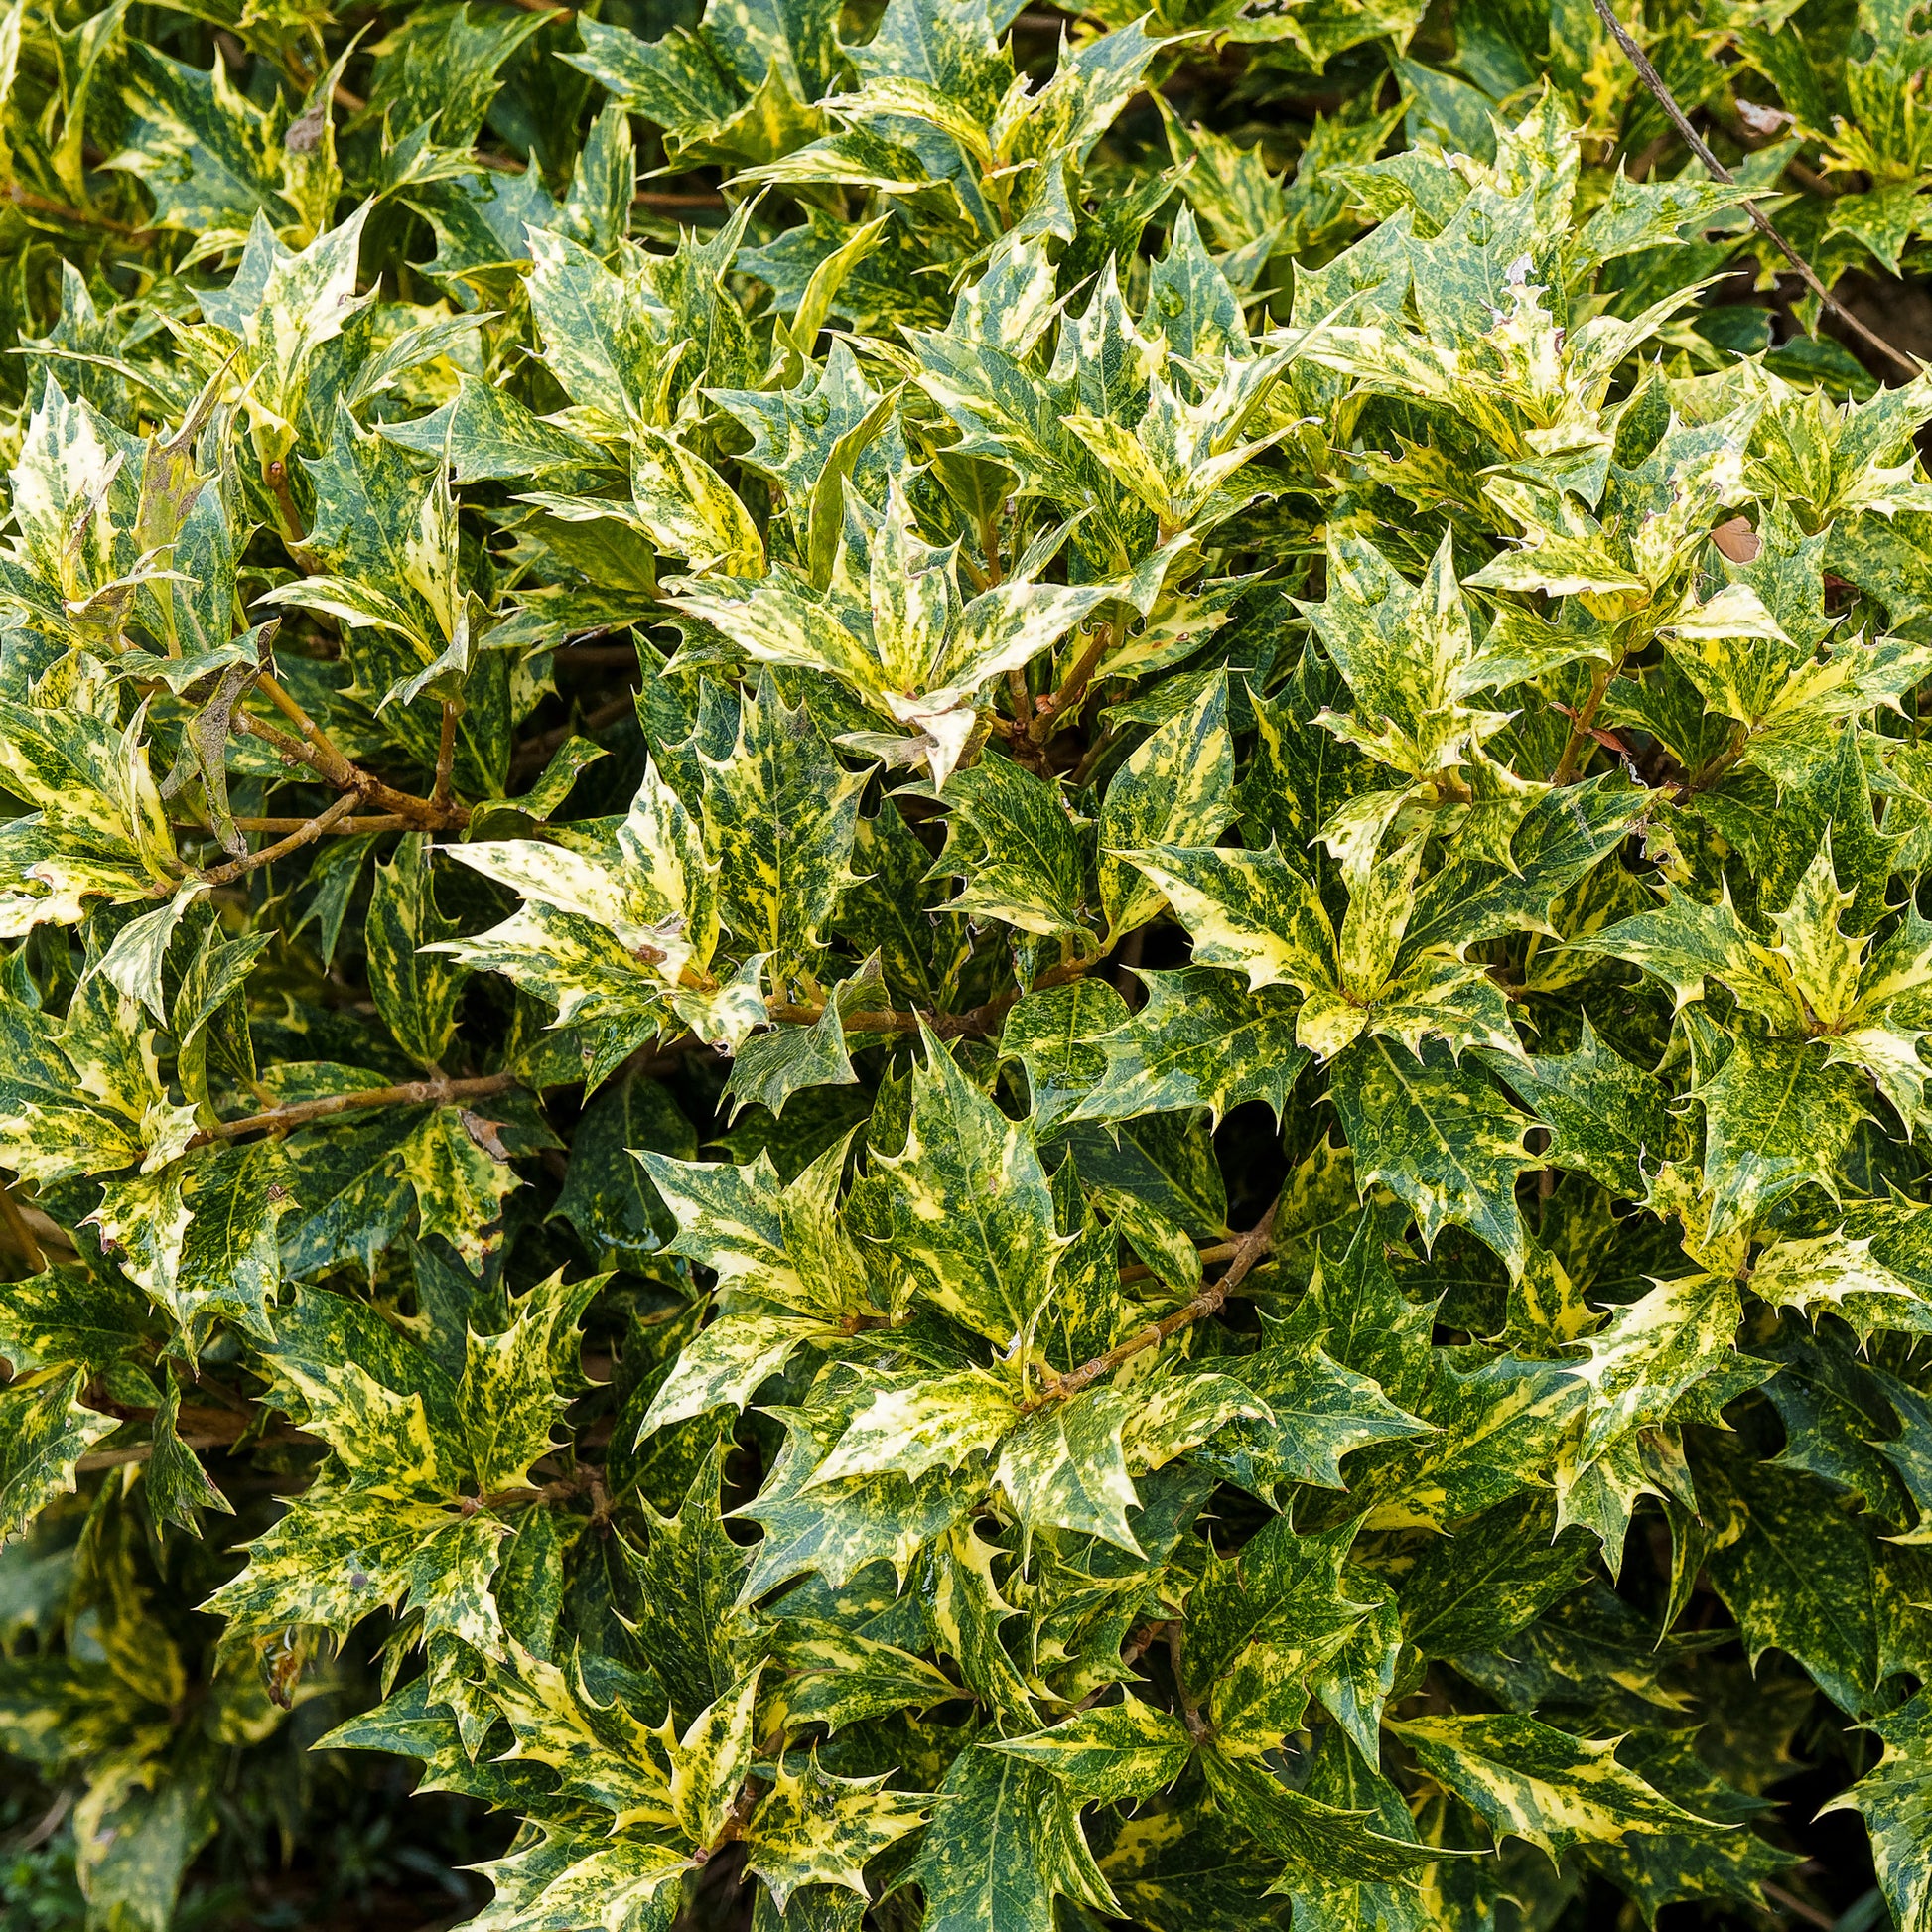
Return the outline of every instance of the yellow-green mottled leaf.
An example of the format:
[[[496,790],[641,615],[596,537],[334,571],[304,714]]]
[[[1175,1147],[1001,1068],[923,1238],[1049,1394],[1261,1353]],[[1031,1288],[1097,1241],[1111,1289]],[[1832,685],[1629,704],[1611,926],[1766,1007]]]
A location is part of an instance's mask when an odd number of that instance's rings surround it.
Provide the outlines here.
[[[1048,1771],[1080,1799],[1113,1802],[1148,1796],[1174,1783],[1193,1753],[1193,1740],[1178,1717],[1129,1694],[1117,1703],[1103,1705],[1046,1729],[983,1745]]]
[[[764,1882],[781,1912],[801,1885],[834,1885],[868,1897],[864,1868],[869,1860],[925,1822],[927,1797],[883,1789],[887,1774],[858,1779],[839,1778],[821,1770],[814,1756],[796,1773],[781,1764],[771,1789],[759,1802],[747,1825],[748,1868]]]
[[[1052,1932],[1056,1895],[1110,1915],[1117,1906],[1083,1837],[1076,1801],[1055,1778],[1005,1753],[961,1750],[935,1798],[933,1818],[913,1872],[926,1898],[928,1932]]]
[[[0,1394],[0,1540],[13,1537],[55,1496],[73,1489],[75,1462],[88,1448],[118,1426],[114,1418],[85,1409],[78,1400],[89,1379],[85,1368],[48,1370],[19,1378]]]
[[[996,1106],[968,1082],[944,1045],[928,1032],[923,1035],[923,1066],[913,1074],[910,1123],[901,1153],[881,1160],[896,1251],[936,1306],[1004,1347],[1025,1329],[1047,1296],[1063,1239],[1057,1233],[1050,1188],[1029,1129],[1008,1122]]]
[[[1335,1061],[1331,1092],[1363,1185],[1381,1181],[1412,1209],[1427,1243],[1450,1222],[1469,1228],[1502,1258],[1514,1276],[1525,1265],[1525,1235],[1513,1194],[1517,1175],[1539,1164],[1523,1147],[1528,1120],[1511,1110],[1484,1074],[1452,1063],[1447,1047],[1431,1045],[1418,1057],[1402,1046],[1371,1037],[1352,1044]]]
[[[1111,935],[1117,939],[1152,918],[1160,907],[1159,892],[1116,854],[1165,846],[1210,846],[1233,818],[1233,751],[1226,727],[1226,685],[1218,679],[1207,685],[1188,711],[1162,726],[1137,748],[1110,781],[1098,823],[1100,893]]]
[[[1484,1819],[1499,1841],[1509,1835],[1524,1838],[1555,1858],[1581,1843],[1622,1841],[1628,1834],[1692,1830],[1706,1823],[1652,1789],[1614,1758],[1614,1742],[1582,1740],[1524,1716],[1496,1715],[1422,1717],[1389,1725],[1429,1772]]]

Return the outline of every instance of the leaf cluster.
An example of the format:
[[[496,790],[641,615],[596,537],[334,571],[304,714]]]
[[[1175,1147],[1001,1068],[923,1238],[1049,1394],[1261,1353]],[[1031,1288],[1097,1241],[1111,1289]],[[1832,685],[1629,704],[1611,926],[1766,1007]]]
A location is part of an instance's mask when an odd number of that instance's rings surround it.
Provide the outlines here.
[[[1932,760],[1919,710],[1932,670],[1932,377],[1881,382],[1831,335],[1745,210],[1767,210],[1845,296],[1931,267],[1923,33],[1905,6],[1660,5],[1632,27],[1729,166],[1711,178],[1588,7],[1189,0],[1045,17],[979,0],[710,0],[700,17],[495,5],[76,8],[16,0],[1,10],[0,1218],[0,1748],[46,1793],[67,1793],[88,1925],[168,1932],[206,1861],[321,1829],[301,1751],[381,1753],[502,1823],[479,1929],[1247,1932],[1481,1932],[1614,1911],[1932,1924],[1932,1200],[1919,1134],[1932,1130]],[[1871,1877],[1811,1862],[1818,1804],[1859,1815]]]

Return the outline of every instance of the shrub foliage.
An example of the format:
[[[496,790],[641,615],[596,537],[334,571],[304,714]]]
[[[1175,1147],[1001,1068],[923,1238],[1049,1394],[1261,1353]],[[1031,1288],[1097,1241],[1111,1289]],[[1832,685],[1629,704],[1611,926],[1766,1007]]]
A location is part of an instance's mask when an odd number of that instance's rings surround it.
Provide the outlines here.
[[[80,10],[19,0],[0,19],[10,531],[0,563],[0,1201],[15,1278],[0,1285],[0,1744],[72,1793],[79,1878],[97,1924],[159,1932],[216,1828],[303,1836],[291,1709],[333,1698],[329,1748],[390,1753],[512,1821],[479,1927],[648,1932],[685,1912],[754,1911],[759,1927],[1013,1931],[1548,1927],[1572,1900],[1839,1911],[1858,1874],[1799,1863],[1827,1799],[1905,1932],[1932,1925],[1932,1212],[1926,1204],[1932,778],[1916,699],[1932,668],[1932,492],[1913,452],[1932,386],[1846,352],[1743,210],[1757,197],[1831,277],[1878,288],[1920,249],[1924,35],[1900,5],[1669,7],[1634,25],[1736,171],[1707,176],[1588,8],[1376,3],[1097,5],[1077,26],[967,0],[714,0],[700,22],[442,4],[336,20],[324,4]]]

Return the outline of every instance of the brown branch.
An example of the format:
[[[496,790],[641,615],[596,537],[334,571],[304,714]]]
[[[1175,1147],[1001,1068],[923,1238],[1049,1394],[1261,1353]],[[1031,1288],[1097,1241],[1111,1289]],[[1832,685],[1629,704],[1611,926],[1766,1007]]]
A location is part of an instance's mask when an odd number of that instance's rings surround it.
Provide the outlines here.
[[[512,776],[537,770],[573,736],[591,737],[634,710],[635,692],[627,690],[623,694],[597,707],[579,720],[553,728],[514,747],[511,759]],[[633,651],[630,656],[633,668],[636,660]]]
[[[722,210],[730,207],[725,197],[717,192],[681,193],[668,191],[640,191],[633,194],[633,206],[662,211],[695,210]]]
[[[461,707],[456,701],[445,698],[442,702],[438,753],[431,795],[431,803],[441,809],[449,809],[455,754],[456,733]]]
[[[1567,712],[1571,719],[1570,731],[1551,782],[1554,786],[1569,785],[1579,775],[1584,756],[1584,748],[1595,740],[1594,721],[1608,688],[1613,671],[1607,666],[1593,673],[1590,690],[1580,712]]]
[[[459,829],[469,823],[471,809],[457,800],[439,807],[434,801],[396,790],[343,757],[317,728],[311,727],[314,737],[306,744],[245,712],[236,713],[235,730],[260,739],[291,763],[305,765],[325,781],[366,803],[383,808],[419,828],[431,830]],[[264,687],[274,680],[263,679]]]
[[[358,801],[358,795],[351,791],[344,793],[319,816],[297,823],[297,828],[273,844],[201,874],[201,883],[212,889],[224,886],[259,868],[269,865],[311,844],[346,817]],[[170,897],[178,889],[173,882],[162,882],[150,888],[150,896],[159,897]]]
[[[922,1021],[939,1039],[989,1038],[1021,996],[1017,989],[997,996],[961,1014],[948,1014],[923,1011],[858,1011],[844,1017],[845,1030],[856,1033],[916,1033]],[[828,1010],[823,1004],[809,1005],[770,1000],[766,1002],[767,1018],[778,1024],[817,1025]],[[1031,990],[1043,991],[1082,976],[1098,962],[1099,955],[1057,965],[1040,974]]]
[[[604,644],[586,640],[559,645],[550,653],[555,664],[568,669],[637,669],[638,656],[633,644]]]
[[[16,183],[9,184],[5,191],[7,199],[26,212],[82,226],[98,228],[135,243],[144,243],[159,236],[164,230],[134,227],[110,216],[76,208],[45,197]]]
[[[693,1862],[701,1865],[726,1846],[742,1837],[753,1813],[762,1796],[769,1787],[766,1781],[754,1774],[747,1776],[729,1807],[718,1835],[710,1846],[699,1849],[693,1856]]]
[[[51,1839],[66,1819],[75,1800],[76,1792],[70,1787],[60,1792],[40,1820],[17,1837],[7,1842],[6,1849],[9,1854],[16,1856],[31,1852]]]
[[[1759,232],[1774,245],[1821,304],[1863,343],[1912,378],[1921,373],[1923,364],[1876,334],[1836,300],[1808,262],[1787,240],[1751,199],[1740,204]],[[1649,59],[1615,14],[1609,0],[1592,0],[1596,12],[1693,154],[1715,180],[1729,186],[1736,180],[1696,131]]]
[[[457,1506],[462,1515],[473,1515],[486,1509],[492,1511],[531,1504],[567,1500],[580,1495],[595,1495],[601,1488],[604,1471],[601,1465],[583,1464],[574,1474],[537,1486],[519,1485],[477,1497],[460,1497]]]
[[[294,1103],[240,1119],[217,1123],[195,1134],[187,1144],[189,1150],[258,1132],[281,1133],[320,1119],[354,1110],[387,1105],[441,1105],[492,1096],[516,1083],[511,1073],[499,1073],[468,1079],[430,1079]]]
[[[342,835],[384,832],[402,829],[412,822],[399,814],[379,814],[338,819],[324,828],[328,833]],[[318,821],[294,816],[238,817],[232,821],[239,830],[272,833],[284,833],[298,830]]]
[[[1229,1261],[1239,1252],[1239,1240],[1230,1240],[1200,1248],[1197,1258],[1203,1266]],[[1120,1283],[1127,1285],[1155,1277],[1155,1271],[1145,1265],[1135,1264],[1119,1270]]]
[[[355,767],[279,680],[265,669],[256,678],[256,686],[288,719],[331,773],[337,775],[352,773]]]
[[[1198,1704],[1186,1690],[1183,1676],[1182,1627],[1178,1621],[1169,1621],[1164,1631],[1180,1714],[1189,1735],[1197,1743],[1211,1736],[1211,1727],[1201,1715]]]
[[[38,1207],[20,1204],[17,1200],[16,1205],[23,1221],[35,1237],[44,1253],[57,1249],[57,1258],[76,1259],[78,1252],[69,1232]]]
[[[1034,742],[1040,743],[1051,735],[1060,716],[1077,707],[1083,699],[1095,670],[1116,639],[1116,624],[1110,621],[1096,626],[1090,641],[1057,691],[1038,702],[1037,714],[1028,727],[1029,735]]]
[[[1767,1881],[1760,1881],[1762,1890],[1780,1908],[1828,1932],[1837,1922],[1832,1915],[1800,1899],[1787,1890]]]
[[[1071,1399],[1141,1352],[1157,1346],[1196,1320],[1218,1312],[1229,1296],[1272,1247],[1272,1228],[1281,1203],[1279,1195],[1257,1224],[1237,1241],[1227,1270],[1178,1309],[1136,1332],[1107,1352],[1085,1362],[1063,1377],[1056,1377],[1021,1407],[1029,1412],[1051,1402]]]
[[[88,1452],[76,1459],[75,1469],[84,1474],[145,1461],[152,1457],[153,1444],[131,1445],[123,1449]],[[247,1426],[236,1428],[223,1423],[222,1427],[190,1429],[181,1433],[178,1440],[191,1450],[231,1450],[247,1435]],[[285,1426],[267,1429],[256,1441],[262,1444],[320,1447],[322,1439],[306,1431]],[[151,1421],[155,1411],[121,1411],[118,1405],[105,1402],[88,1404],[106,1414],[122,1414],[127,1421]],[[256,1418],[256,1411],[247,1418],[250,1425]]]
[[[276,457],[261,465],[261,477],[275,503],[280,535],[289,554],[306,573],[323,574],[323,563],[307,545],[307,531],[293,494],[286,462]]]

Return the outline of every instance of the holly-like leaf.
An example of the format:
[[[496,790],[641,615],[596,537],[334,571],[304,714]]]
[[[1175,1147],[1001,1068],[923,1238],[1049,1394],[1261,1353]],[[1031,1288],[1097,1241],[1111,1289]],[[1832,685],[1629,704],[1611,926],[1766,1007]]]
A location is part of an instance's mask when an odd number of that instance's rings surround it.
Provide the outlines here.
[[[928,1800],[922,1795],[882,1790],[887,1774],[852,1781],[821,1771],[814,1758],[796,1773],[781,1765],[771,1790],[761,1799],[747,1825],[748,1866],[766,1886],[781,1913],[801,1886],[831,1884],[867,1897],[864,1868],[868,1861],[924,1822]]]
[[[1115,1704],[1101,1706],[1047,1729],[984,1745],[1048,1771],[1078,1797],[1089,1800],[1114,1801],[1144,1797],[1173,1784],[1192,1756],[1193,1741],[1180,1719],[1130,1695]]]
[[[1070,1121],[1127,1121],[1151,1112],[1206,1108],[1215,1125],[1232,1108],[1253,1099],[1266,1101],[1278,1116],[1285,1110],[1289,1090],[1310,1057],[1296,1040],[1297,1000],[1274,989],[1245,993],[1231,975],[1205,967],[1143,973],[1147,1004],[1092,1042],[1104,1056],[1104,1068],[1067,1117]]]
[[[13,1537],[56,1495],[72,1490],[77,1458],[117,1425],[113,1418],[90,1411],[79,1400],[88,1380],[85,1368],[43,1370],[40,1375],[19,1378],[0,1394],[0,1537]]]
[[[938,1932],[1051,1932],[1055,1896],[1066,1896],[1101,1913],[1116,1910],[1114,1899],[1084,1841],[1076,1801],[1052,1775],[1005,1753],[967,1749],[959,1753],[936,1797],[934,1811],[914,1872],[926,1898],[928,1923]]]
[[[1894,1713],[1868,1722],[1885,1746],[1878,1765],[1830,1808],[1856,1810],[1866,1820],[1881,1885],[1899,1927],[1914,1929],[1924,1924],[1932,1885],[1917,1856],[1932,1803],[1932,1773],[1928,1773],[1926,1700],[1922,1694]]]
[[[880,1161],[896,1247],[935,1305],[1004,1347],[1025,1330],[1047,1297],[1060,1247],[1048,1181],[1029,1130],[1007,1121],[994,1104],[970,1085],[940,1040],[924,1035],[922,1067],[913,1076],[910,1120],[902,1152]]]
[[[1451,1222],[1471,1229],[1502,1258],[1514,1276],[1525,1265],[1525,1235],[1513,1195],[1517,1175],[1539,1164],[1524,1148],[1525,1119],[1513,1111],[1480,1072],[1453,1064],[1446,1046],[1431,1046],[1419,1057],[1394,1042],[1363,1038],[1337,1058],[1332,1091],[1363,1184],[1382,1181],[1413,1210],[1427,1242]]]
[[[1553,1859],[1582,1843],[1623,1841],[1629,1834],[1693,1830],[1707,1823],[1663,1796],[1617,1762],[1614,1741],[1593,1742],[1574,1737],[1524,1716],[1423,1717],[1390,1725],[1430,1772],[1480,1816],[1499,1840],[1514,1835],[1540,1847]]]

